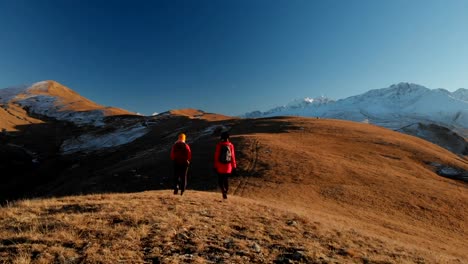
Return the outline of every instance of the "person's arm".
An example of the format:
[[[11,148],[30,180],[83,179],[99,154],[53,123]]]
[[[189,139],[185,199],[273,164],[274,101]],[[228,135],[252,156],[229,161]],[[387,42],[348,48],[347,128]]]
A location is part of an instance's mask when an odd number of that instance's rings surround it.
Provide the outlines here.
[[[231,164],[234,170],[235,169],[237,168],[237,167],[235,155],[235,149],[233,144],[231,142]]]
[[[191,150],[189,145],[187,144],[186,143],[187,155],[187,159],[190,163],[191,162],[192,156]]]

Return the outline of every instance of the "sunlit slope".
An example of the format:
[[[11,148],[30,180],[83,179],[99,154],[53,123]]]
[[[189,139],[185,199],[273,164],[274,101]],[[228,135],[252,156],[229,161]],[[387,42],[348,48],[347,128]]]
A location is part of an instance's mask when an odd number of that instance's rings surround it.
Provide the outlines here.
[[[105,206],[99,219],[108,219],[108,213],[114,220],[96,220],[98,225],[119,228],[119,222],[126,225],[124,229],[113,229],[102,235],[97,227],[89,231],[86,223],[78,233],[86,229],[92,239],[113,236],[112,241],[123,238],[115,234],[128,234],[125,238],[143,241],[164,249],[190,241],[199,252],[209,251],[210,256],[222,254],[224,261],[232,258],[243,262],[242,254],[249,257],[251,262],[260,262],[253,241],[260,246],[268,264],[284,255],[304,251],[308,260],[331,258],[328,262],[368,262],[413,263],[417,262],[438,263],[465,263],[468,258],[466,247],[468,208],[468,196],[466,183],[441,177],[435,173],[434,163],[468,170],[467,160],[424,140],[375,126],[347,121],[301,118],[235,119],[220,121],[201,120],[197,118],[162,116],[147,135],[125,146],[80,156],[79,160],[74,156],[64,157],[62,163],[68,162],[68,167],[58,177],[43,186],[41,195],[65,195],[85,193],[131,192],[153,189],[164,189],[163,194],[166,198],[157,198],[156,193],[149,193],[150,197],[122,196],[114,200],[106,195],[99,198]],[[220,194],[199,194],[193,190],[207,190],[216,191],[217,179],[212,170],[214,148],[223,129],[229,129],[236,148],[240,176],[230,178],[229,207],[224,207]],[[180,132],[185,132],[193,152],[193,158],[187,191],[182,198],[171,194],[172,180],[172,164],[169,159],[170,148]],[[69,219],[86,218],[96,213],[94,204],[78,196],[62,200],[65,204],[54,206],[51,212],[59,212],[57,216]],[[192,254],[192,247],[170,251],[155,251],[152,245],[142,251],[137,247],[119,255],[145,258],[156,257],[173,261],[176,253],[180,255]],[[290,219],[273,220],[278,211],[291,213],[298,216],[294,221],[307,226],[293,232],[289,225],[283,230],[279,223]],[[3,246],[11,248],[18,244],[29,248],[31,239],[19,234],[15,238],[14,229],[8,229],[16,244],[9,244],[10,238],[4,240]],[[40,221],[48,219],[42,212],[49,211],[46,207],[22,212],[32,212],[31,218]],[[72,247],[78,259],[91,246],[78,242]],[[233,251],[225,244],[217,244],[220,237],[233,238],[237,247]],[[157,226],[169,228],[162,233],[150,234],[147,229]],[[138,213],[125,219],[117,215],[136,209]],[[102,245],[97,242],[90,253],[100,252]],[[213,238],[204,226],[213,232],[222,232]],[[249,234],[239,234],[230,230],[237,228]],[[176,219],[168,216],[174,211],[179,213]],[[249,203],[237,203],[244,198],[251,199]],[[175,231],[170,232],[174,221],[178,223]],[[184,228],[197,235],[190,237]],[[256,207],[250,203],[262,203],[262,207]],[[70,238],[66,241],[85,241],[75,238]],[[233,221],[237,227],[224,225]],[[114,261],[115,254],[106,254]],[[304,245],[302,250],[294,241]],[[76,223],[64,227],[75,228]],[[314,246],[325,246],[325,251]],[[11,211],[7,216],[16,217]],[[206,219],[202,215],[214,216]],[[278,235],[274,229],[282,230]],[[44,242],[48,248],[51,242]]]
[[[69,88],[55,81],[48,80],[50,81],[45,81],[40,85],[34,85],[28,89],[25,94],[19,96],[19,98],[32,95],[40,95],[51,96],[57,98],[55,105],[61,111],[69,110],[70,111],[87,111],[100,110],[104,112],[106,116],[109,115],[116,115],[135,114],[126,110],[118,108],[110,107],[105,107],[90,100],[82,96],[76,92]]]
[[[0,128],[5,129],[8,131],[18,130],[18,126],[41,123],[48,118],[53,118],[64,121],[69,121],[78,124],[86,124],[99,122],[103,117],[118,115],[132,115],[136,114],[123,109],[112,107],[106,107],[98,104],[80,95],[71,89],[54,81],[42,81],[29,86],[23,86],[0,89],[0,118]]]
[[[468,256],[465,242],[468,236],[468,191],[466,183],[459,182],[441,177],[435,173],[430,163],[444,164],[468,170],[468,164],[466,159],[459,157],[444,149],[421,139],[375,126],[346,121],[298,118],[273,118],[265,119],[247,120],[234,129],[233,134],[237,134],[235,139],[241,162],[242,174],[253,177],[239,177],[232,185],[232,192],[237,195],[270,202],[276,205],[296,210],[307,215],[322,215],[341,222],[346,226],[392,238],[402,243],[414,244],[428,249]]]
[[[442,253],[436,254],[374,236],[369,236],[347,226],[341,227],[335,223],[315,216],[305,217],[290,211],[275,208],[258,201],[235,197],[223,202],[218,194],[192,191],[183,196],[174,196],[168,191],[67,197],[55,199],[22,201],[0,209],[0,261],[8,263],[202,263],[416,263],[433,263],[460,262],[464,259]]]
[[[37,124],[43,123],[43,121],[34,117],[30,117],[24,109],[16,105],[12,104],[6,107],[0,107],[0,129],[4,129],[7,131],[16,131],[18,126],[26,125]]]
[[[184,116],[193,119],[198,119],[210,121],[218,121],[232,119],[233,117],[223,115],[214,113],[208,113],[201,110],[189,108],[185,108],[187,109],[177,109],[171,110],[170,109],[169,114],[177,116]]]

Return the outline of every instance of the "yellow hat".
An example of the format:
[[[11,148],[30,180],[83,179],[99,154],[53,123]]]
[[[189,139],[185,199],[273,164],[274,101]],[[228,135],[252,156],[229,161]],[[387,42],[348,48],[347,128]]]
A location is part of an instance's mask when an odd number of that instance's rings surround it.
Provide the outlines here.
[[[178,139],[181,141],[185,141],[186,139],[186,135],[184,133],[180,133],[182,134],[179,134]]]

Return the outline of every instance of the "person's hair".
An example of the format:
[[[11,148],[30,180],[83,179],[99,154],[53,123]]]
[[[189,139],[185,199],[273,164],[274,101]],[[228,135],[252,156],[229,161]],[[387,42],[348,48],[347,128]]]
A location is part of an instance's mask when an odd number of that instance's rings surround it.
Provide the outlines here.
[[[182,134],[179,134],[178,139],[182,141],[185,141],[186,139],[186,135],[184,133],[180,133]]]
[[[229,138],[229,134],[226,130],[225,132],[222,132],[221,135],[221,140],[228,140]]]

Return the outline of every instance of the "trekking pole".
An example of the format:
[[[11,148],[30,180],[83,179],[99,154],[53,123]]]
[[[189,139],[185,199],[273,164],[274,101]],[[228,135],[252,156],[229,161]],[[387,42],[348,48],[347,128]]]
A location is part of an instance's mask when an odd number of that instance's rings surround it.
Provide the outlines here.
[[[190,162],[188,166],[187,178],[186,183],[186,189],[192,177],[192,162]]]

